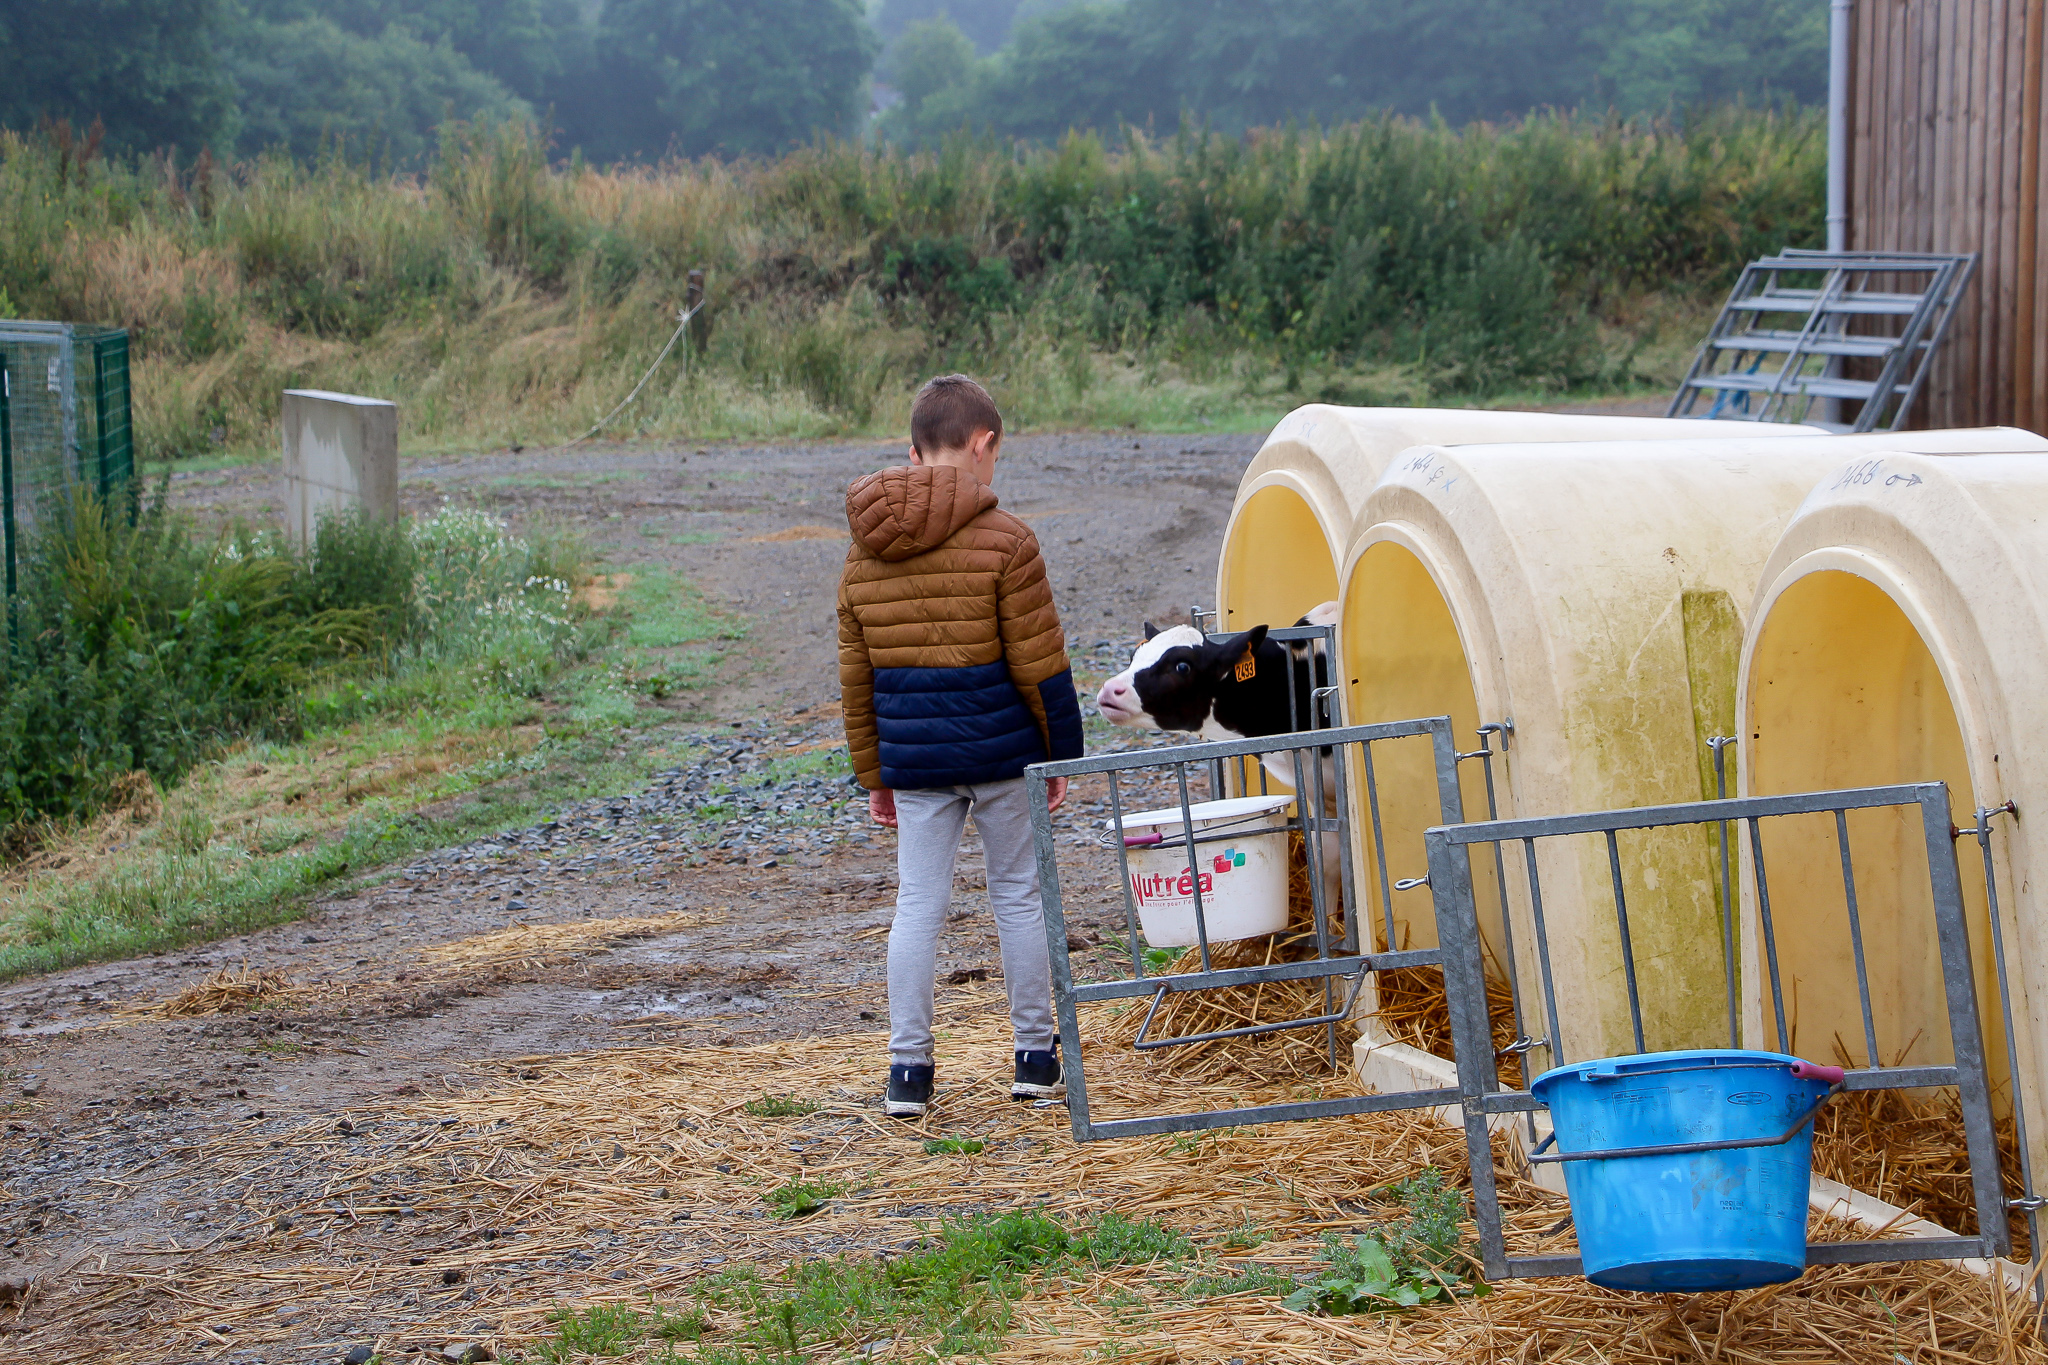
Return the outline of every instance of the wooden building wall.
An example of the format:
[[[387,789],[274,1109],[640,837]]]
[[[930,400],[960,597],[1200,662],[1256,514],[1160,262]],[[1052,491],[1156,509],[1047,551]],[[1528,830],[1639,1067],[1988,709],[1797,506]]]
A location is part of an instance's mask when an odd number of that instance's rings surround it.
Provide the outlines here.
[[[2041,278],[2048,261],[2048,242],[2044,242],[2042,82],[2048,0],[1854,0],[1853,27],[1848,245],[1851,250],[1979,252],[1978,271],[1915,413],[1912,425],[1938,427],[2006,423],[2048,432],[2048,293]]]

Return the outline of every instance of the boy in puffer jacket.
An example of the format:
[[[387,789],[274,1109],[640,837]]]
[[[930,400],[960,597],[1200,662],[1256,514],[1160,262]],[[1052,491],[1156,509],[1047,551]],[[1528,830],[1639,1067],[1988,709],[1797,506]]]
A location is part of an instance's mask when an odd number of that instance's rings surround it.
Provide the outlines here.
[[[1064,1093],[1051,1005],[1050,973],[1024,770],[1031,763],[1082,756],[1082,723],[1064,640],[1037,541],[1025,523],[998,508],[993,482],[1003,422],[987,391],[964,375],[928,381],[912,404],[910,462],[854,481],[846,499],[852,540],[838,596],[840,676],[849,753],[875,822],[898,830],[899,893],[888,948],[891,1065],[884,1109],[894,1117],[921,1117],[930,1104],[934,1080],[932,1018],[938,939],[948,914],[960,840],[970,811],[982,840],[1014,1037],[1013,1099],[1050,1098]],[[1066,781],[1048,782],[1049,810],[1064,802]]]

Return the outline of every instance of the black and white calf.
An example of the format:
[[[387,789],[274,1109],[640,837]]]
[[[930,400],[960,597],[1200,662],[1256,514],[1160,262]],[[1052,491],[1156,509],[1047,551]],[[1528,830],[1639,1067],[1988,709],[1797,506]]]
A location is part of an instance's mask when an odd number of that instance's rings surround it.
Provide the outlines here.
[[[1211,641],[1193,626],[1178,626],[1162,631],[1147,623],[1145,639],[1126,669],[1103,684],[1096,697],[1099,712],[1114,724],[1193,733],[1210,740],[1259,737],[1311,729],[1314,690],[1328,685],[1330,666],[1320,647],[1304,642],[1285,644],[1267,639],[1267,625]],[[1336,621],[1337,608],[1334,602],[1319,605],[1294,624],[1325,626]]]

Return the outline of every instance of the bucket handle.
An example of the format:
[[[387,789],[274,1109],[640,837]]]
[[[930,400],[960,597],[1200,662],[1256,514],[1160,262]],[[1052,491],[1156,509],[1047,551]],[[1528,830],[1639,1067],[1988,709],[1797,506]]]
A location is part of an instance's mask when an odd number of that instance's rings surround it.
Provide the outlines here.
[[[1592,1150],[1583,1152],[1544,1154],[1556,1139],[1555,1129],[1527,1157],[1532,1164],[1689,1154],[1728,1150],[1778,1146],[1790,1142],[1810,1123],[1829,1099],[1843,1090],[1842,1084],[1832,1084],[1783,1134],[1778,1136]],[[1841,1068],[1815,1067],[1815,1071],[1841,1073]]]

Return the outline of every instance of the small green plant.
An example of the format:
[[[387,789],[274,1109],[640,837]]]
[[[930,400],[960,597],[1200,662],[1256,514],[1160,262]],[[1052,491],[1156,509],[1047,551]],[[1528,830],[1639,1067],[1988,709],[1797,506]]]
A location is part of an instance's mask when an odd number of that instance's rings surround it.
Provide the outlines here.
[[[782,1220],[791,1220],[807,1216],[823,1208],[831,1200],[846,1192],[848,1187],[845,1183],[828,1181],[808,1182],[799,1178],[763,1195],[764,1202],[769,1205],[771,1217]]]
[[[1404,1214],[1371,1236],[1324,1235],[1321,1257],[1331,1267],[1326,1275],[1295,1290],[1282,1301],[1285,1308],[1333,1315],[1386,1312],[1488,1292],[1483,1282],[1469,1282],[1471,1262],[1463,1247],[1462,1224],[1466,1210],[1463,1193],[1447,1184],[1440,1169],[1431,1167],[1414,1177],[1387,1187],[1386,1193],[1399,1200]]]
[[[1183,1294],[1190,1299],[1205,1299],[1247,1293],[1283,1295],[1297,1289],[1296,1281],[1284,1272],[1270,1266],[1250,1264],[1233,1275],[1210,1272],[1192,1276],[1183,1287]]]
[[[555,1328],[555,1336],[539,1345],[540,1359],[550,1362],[565,1362],[588,1356],[618,1356],[626,1353],[643,1334],[643,1316],[626,1304],[600,1304],[581,1309],[559,1308],[549,1317]]]
[[[776,1118],[809,1115],[821,1107],[815,1102],[782,1095],[768,1095],[746,1102],[743,1106],[744,1112],[753,1117]]]
[[[1179,1261],[1194,1255],[1195,1246],[1185,1234],[1149,1220],[1132,1220],[1114,1211],[1099,1216],[1088,1229],[1085,1240],[1087,1257],[1099,1266]]]
[[[984,1150],[984,1140],[971,1138],[940,1137],[924,1141],[923,1150],[926,1154],[935,1155],[960,1154],[966,1155],[979,1154]]]
[[[1445,1290],[1441,1284],[1402,1274],[1383,1245],[1368,1237],[1354,1237],[1348,1242],[1334,1234],[1325,1234],[1323,1258],[1330,1264],[1331,1272],[1309,1284],[1302,1285],[1282,1301],[1282,1306],[1297,1312],[1313,1311],[1330,1316],[1370,1313],[1413,1307],[1438,1299]]]
[[[1220,1245],[1229,1250],[1247,1250],[1262,1245],[1270,1239],[1270,1235],[1255,1224],[1248,1213],[1241,1222],[1227,1229],[1220,1240]]]
[[[671,1315],[656,1307],[653,1312],[652,1335],[671,1341],[698,1341],[711,1330],[709,1318],[701,1308],[692,1308],[685,1314]]]

